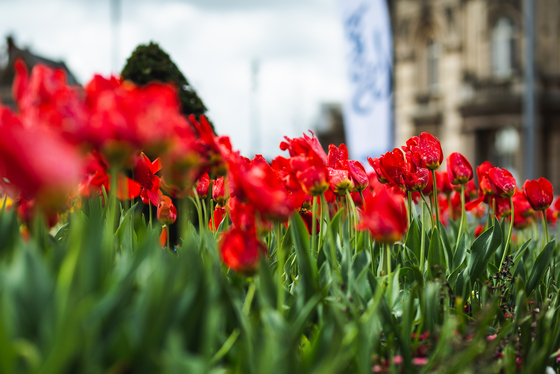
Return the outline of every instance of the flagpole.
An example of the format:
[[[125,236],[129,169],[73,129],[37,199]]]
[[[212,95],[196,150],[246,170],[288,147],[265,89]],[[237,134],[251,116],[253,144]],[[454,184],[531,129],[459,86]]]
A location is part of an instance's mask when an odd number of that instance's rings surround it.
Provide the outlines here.
[[[534,0],[524,0],[524,12],[525,19],[524,26],[525,48],[525,60],[524,79],[525,83],[524,98],[524,119],[525,141],[524,173],[526,179],[534,179],[535,171],[535,83],[534,85],[535,78],[534,55],[535,44],[534,25]]]

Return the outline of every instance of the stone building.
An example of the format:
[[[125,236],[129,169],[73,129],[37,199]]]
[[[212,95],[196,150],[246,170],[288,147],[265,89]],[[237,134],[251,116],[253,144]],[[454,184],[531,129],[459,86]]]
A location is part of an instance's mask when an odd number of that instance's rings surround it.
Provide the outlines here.
[[[6,51],[0,51],[1,56],[5,63],[0,65],[0,102],[4,105],[9,106],[15,109],[15,103],[12,94],[12,84],[15,74],[14,66],[15,62],[18,58],[23,60],[30,72],[36,64],[43,64],[55,68],[64,70],[67,78],[68,84],[73,85],[78,85],[78,83],[74,76],[67,67],[64,62],[51,60],[34,54],[26,48],[19,48],[12,37],[8,36],[6,40]]]
[[[427,131],[439,137],[446,155],[454,151],[463,153],[474,167],[486,159],[511,171],[518,177],[518,184],[523,184],[523,93],[524,37],[523,0],[389,0],[393,28],[395,59],[394,63],[395,89],[395,145],[402,145],[409,137]],[[560,191],[560,6],[558,0],[537,0],[535,4],[535,67],[537,146],[535,175],[548,177],[556,191]]]

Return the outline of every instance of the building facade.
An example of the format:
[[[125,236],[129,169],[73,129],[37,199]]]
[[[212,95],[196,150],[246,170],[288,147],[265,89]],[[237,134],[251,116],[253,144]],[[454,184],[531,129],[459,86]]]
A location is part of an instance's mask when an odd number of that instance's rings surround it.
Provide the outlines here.
[[[523,113],[524,73],[523,0],[389,0],[393,27],[395,60],[395,143],[400,146],[410,137],[424,131],[429,132],[440,138],[445,155],[457,150],[465,155],[474,167],[486,160],[512,171],[521,186],[524,179],[523,162]],[[556,190],[560,192],[560,5],[557,0],[537,0],[535,4],[535,29],[536,155],[536,168],[534,175],[549,178]]]

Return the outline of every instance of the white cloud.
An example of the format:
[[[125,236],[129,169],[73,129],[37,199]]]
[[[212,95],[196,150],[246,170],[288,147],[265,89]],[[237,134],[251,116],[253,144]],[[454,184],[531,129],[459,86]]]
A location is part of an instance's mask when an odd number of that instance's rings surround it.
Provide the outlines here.
[[[125,0],[122,4],[122,17],[119,54],[122,66],[136,45],[154,40],[167,51],[199,93],[209,110],[209,114],[220,133],[230,135],[234,146],[248,156],[250,151],[250,77],[251,61],[257,57],[261,63],[259,82],[259,120],[262,136],[261,152],[268,158],[279,154],[278,145],[283,135],[296,136],[313,125],[320,101],[340,101],[344,94],[344,62],[341,27],[334,1],[273,1],[269,3],[254,0],[238,2],[216,0],[208,1],[137,1]],[[29,44],[36,53],[56,59],[63,59],[83,84],[95,73],[108,74],[111,70],[111,58],[109,1],[92,3],[83,1],[21,1],[13,3],[0,0],[0,36],[13,32],[18,44]],[[235,7],[225,5],[235,3]]]

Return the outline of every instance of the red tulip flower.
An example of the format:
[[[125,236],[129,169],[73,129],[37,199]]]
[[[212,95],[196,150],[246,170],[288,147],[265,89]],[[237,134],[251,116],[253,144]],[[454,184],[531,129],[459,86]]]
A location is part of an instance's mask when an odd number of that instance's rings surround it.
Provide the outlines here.
[[[494,197],[496,204],[496,216],[499,218],[503,217],[507,217],[511,215],[511,205],[509,199],[510,198],[498,197]]]
[[[368,186],[369,182],[366,171],[361,163],[353,160],[349,160],[347,146],[343,143],[338,148],[333,144],[329,144],[329,152],[327,158],[327,166],[332,169],[348,171],[348,179],[351,183],[352,187],[351,192],[356,192],[363,191]],[[329,171],[329,175],[334,174],[338,178],[341,174]],[[331,188],[334,192],[332,180],[330,181]],[[342,194],[346,194],[344,191],[348,188],[343,188]],[[339,183],[335,181],[334,185],[338,185]]]
[[[216,207],[211,218],[210,217],[209,225],[209,229],[213,232],[217,232],[219,226],[226,215],[226,210],[224,207],[216,206]]]
[[[168,196],[162,196],[162,197],[157,208],[157,217],[159,221],[163,224],[167,225],[172,224],[176,221],[177,215],[177,211],[174,205],[171,200]]]
[[[225,264],[233,270],[246,275],[251,275],[255,273],[259,265],[261,255],[266,257],[267,251],[267,246],[258,239],[254,233],[248,233],[238,228],[232,227],[222,236],[219,242],[219,246],[222,258]]]
[[[488,196],[492,196],[496,194],[496,189],[493,183],[490,179],[488,173],[494,166],[490,162],[486,161],[478,166],[476,170],[480,189],[484,195]]]
[[[366,195],[365,209],[361,223],[358,227],[359,230],[369,230],[372,236],[377,242],[384,243],[393,243],[401,239],[407,229],[407,214],[404,200],[400,197],[390,193],[387,189],[382,189],[374,196]]]
[[[474,233],[475,238],[476,238],[481,235],[484,231],[485,230],[485,226],[480,224],[476,226]]]
[[[77,188],[83,165],[78,151],[73,147],[65,142],[53,132],[42,128],[25,128],[15,122],[16,116],[10,116],[14,122],[3,122],[9,117],[3,114],[0,118],[0,166],[0,178],[5,178],[25,195],[27,199],[36,199],[37,204],[45,208],[56,208],[65,202],[68,196]]]
[[[438,192],[441,192],[447,195],[450,195],[453,191],[453,187],[450,182],[449,175],[447,171],[442,171],[437,174],[436,175],[436,179]]]
[[[212,197],[213,199],[218,205],[223,207],[227,198],[229,195],[229,189],[227,185],[227,180],[223,177],[218,177],[214,183],[212,193]]]
[[[312,196],[318,196],[324,192],[329,188],[328,173],[328,169],[319,158],[309,158],[302,156],[296,156],[291,158],[290,159],[290,167],[295,173],[296,177],[300,184],[302,189],[308,194]]]
[[[473,171],[472,167],[469,162],[464,156],[457,152],[453,152],[448,156],[447,161],[447,171],[451,184],[465,184],[473,178]]]
[[[232,155],[228,158],[228,162],[233,193],[240,200],[250,203],[254,208],[260,212],[263,217],[279,221],[286,221],[295,210],[295,206],[288,193],[284,187],[280,178],[276,172],[261,156],[256,158],[249,164],[239,157]]]
[[[330,189],[336,194],[340,196],[345,196],[347,191],[351,192],[354,188],[354,185],[352,181],[349,176],[349,171],[341,169],[328,168],[329,181]]]
[[[160,178],[154,174],[162,168],[159,158],[151,162],[147,156],[142,152],[137,159],[134,171],[134,178],[142,187],[141,196],[143,202],[147,204],[150,202],[155,206],[159,205],[160,195]]]
[[[349,160],[347,166],[349,173],[350,177],[354,184],[354,188],[353,192],[359,192],[363,190],[368,187],[369,183],[369,179],[366,172],[364,167],[359,161]]]
[[[523,192],[519,191],[516,191],[512,198],[514,206],[514,215],[516,216],[518,215],[525,218],[533,216],[535,212],[530,203]]]
[[[385,184],[389,183],[389,181],[385,176],[381,168],[381,164],[380,160],[381,159],[376,157],[372,159],[372,158],[368,156],[367,159],[368,159],[368,163],[371,165],[375,172],[377,179],[381,184]]]
[[[407,154],[406,172],[404,176],[404,182],[406,190],[410,192],[416,192],[421,191],[425,188],[428,183],[430,179],[430,173],[427,168],[422,167],[418,165],[418,161],[414,160],[410,154]]]
[[[408,140],[403,148],[406,152],[410,152],[416,155],[422,162],[422,166],[432,170],[437,170],[443,161],[443,153],[439,139],[428,133],[422,132],[419,137],[413,137]]]
[[[204,173],[198,180],[196,184],[196,192],[200,199],[204,199],[208,196],[210,184],[210,181],[208,173]]]
[[[488,171],[488,175],[495,188],[498,195],[502,197],[512,197],[516,190],[516,183],[515,179],[511,173],[505,169],[494,167]]]
[[[540,178],[537,180],[528,180],[524,183],[523,188],[523,193],[527,200],[530,204],[533,209],[538,211],[547,209],[552,203],[554,197],[552,184],[548,180],[544,178]]]

